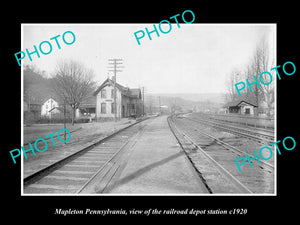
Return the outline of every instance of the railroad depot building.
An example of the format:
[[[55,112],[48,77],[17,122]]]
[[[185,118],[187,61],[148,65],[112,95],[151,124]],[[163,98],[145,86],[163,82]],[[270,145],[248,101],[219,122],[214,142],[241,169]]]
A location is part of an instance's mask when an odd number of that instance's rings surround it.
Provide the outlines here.
[[[251,115],[255,115],[257,111],[258,106],[256,102],[252,100],[246,99],[240,99],[233,101],[227,103],[222,107],[225,108],[225,114],[234,114]]]
[[[143,105],[142,101],[141,88],[131,88],[125,87],[117,83],[116,84],[116,112],[117,118],[124,118],[132,116],[137,117],[141,116],[143,111]],[[94,93],[94,96],[96,96],[96,114],[97,120],[103,118],[114,118],[115,114],[114,103],[114,81],[109,78],[107,78],[97,89]]]

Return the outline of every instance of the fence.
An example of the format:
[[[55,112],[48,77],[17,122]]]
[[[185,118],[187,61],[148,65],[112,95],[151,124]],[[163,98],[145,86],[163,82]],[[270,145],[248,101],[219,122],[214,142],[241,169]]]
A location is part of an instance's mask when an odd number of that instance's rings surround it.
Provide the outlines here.
[[[202,116],[205,116],[211,119],[222,121],[224,121],[237,124],[241,124],[249,126],[259,127],[268,128],[274,129],[275,123],[274,118],[261,117],[249,116],[234,114],[229,114],[231,115],[225,114],[208,114],[202,113]]]
[[[60,113],[52,114],[51,119],[49,118],[51,117],[41,116],[40,113],[32,112],[26,112],[28,111],[24,112],[24,124],[29,125],[39,123],[37,124],[52,123],[63,123],[65,119],[63,113]],[[67,123],[71,123],[72,119],[70,113],[69,113],[67,114],[66,115],[66,121]]]

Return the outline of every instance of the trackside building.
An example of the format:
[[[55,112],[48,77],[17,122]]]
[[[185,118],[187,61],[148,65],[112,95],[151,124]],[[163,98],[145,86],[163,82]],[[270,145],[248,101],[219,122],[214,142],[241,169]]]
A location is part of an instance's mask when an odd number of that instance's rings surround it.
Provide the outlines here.
[[[117,118],[137,117],[141,116],[143,112],[142,110],[143,108],[142,97],[140,88],[131,88],[125,87],[117,83],[116,84],[116,112]],[[114,118],[115,114],[114,94],[114,81],[109,78],[107,78],[97,89],[94,93],[94,96],[96,96],[96,114],[97,120],[103,118]]]
[[[225,113],[228,114],[235,114],[250,115],[254,115],[258,112],[257,111],[258,106],[256,102],[249,100],[243,99],[240,99],[233,101],[227,103],[222,107],[225,108]]]

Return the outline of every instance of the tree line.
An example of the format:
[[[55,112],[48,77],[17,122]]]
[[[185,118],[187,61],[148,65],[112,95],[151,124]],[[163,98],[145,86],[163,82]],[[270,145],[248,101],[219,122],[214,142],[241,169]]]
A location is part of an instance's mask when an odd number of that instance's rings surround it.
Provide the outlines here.
[[[253,92],[250,91],[248,87],[247,91],[241,97],[239,96],[235,87],[235,84],[246,79],[250,82],[254,82],[254,75],[259,81],[259,75],[264,71],[270,71],[271,68],[275,67],[275,60],[273,56],[270,56],[270,47],[267,40],[264,36],[257,45],[251,58],[247,64],[242,68],[234,68],[230,73],[226,82],[226,88],[227,86],[226,95],[226,101],[232,101],[237,100],[242,98],[245,99],[245,98],[257,103],[258,105],[258,109],[262,111],[262,106],[265,105],[265,113],[270,116],[274,107],[275,96],[274,94],[275,82],[273,82],[269,85],[261,85],[261,88],[258,88],[256,84],[252,86]],[[268,83],[270,78],[267,76],[262,76],[261,78],[264,83]]]

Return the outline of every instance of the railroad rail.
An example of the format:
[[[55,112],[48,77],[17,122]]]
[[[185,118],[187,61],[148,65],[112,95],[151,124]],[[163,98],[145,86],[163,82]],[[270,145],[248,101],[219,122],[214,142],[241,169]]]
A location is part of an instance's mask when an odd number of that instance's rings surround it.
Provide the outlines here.
[[[203,117],[209,118],[211,120],[223,121],[228,123],[232,123],[246,126],[251,127],[261,128],[268,129],[274,129],[274,118],[252,116],[250,116],[238,114],[219,114],[201,113],[194,113]]]
[[[99,193],[104,192],[113,176],[119,168],[121,160],[121,156],[125,154],[127,145],[140,134],[146,124],[141,120],[106,137],[100,141],[73,154],[48,166],[41,170],[34,173],[23,180],[24,186],[24,193],[27,194],[33,193],[34,194],[75,194],[86,193],[87,189],[91,190],[91,187],[88,187],[96,177],[101,180],[101,187],[98,186],[96,191]]]
[[[245,152],[218,139],[197,129],[197,124],[183,117],[179,118],[175,116],[170,116],[168,120],[170,128],[190,160],[207,186],[210,193],[222,193],[249,194],[274,193],[274,166],[264,162],[263,165],[253,162],[253,168],[246,164],[241,172],[238,171],[234,159],[242,154],[245,154]]]
[[[193,118],[186,116],[182,116],[185,117],[185,118],[195,122],[204,124],[213,127],[220,129],[233,134],[251,139],[256,141],[265,143],[266,142],[270,144],[270,143],[274,142],[274,132],[264,129],[264,130],[260,128],[258,129],[254,127],[250,128],[242,127],[231,124],[230,125],[223,122],[216,122],[199,118]]]

